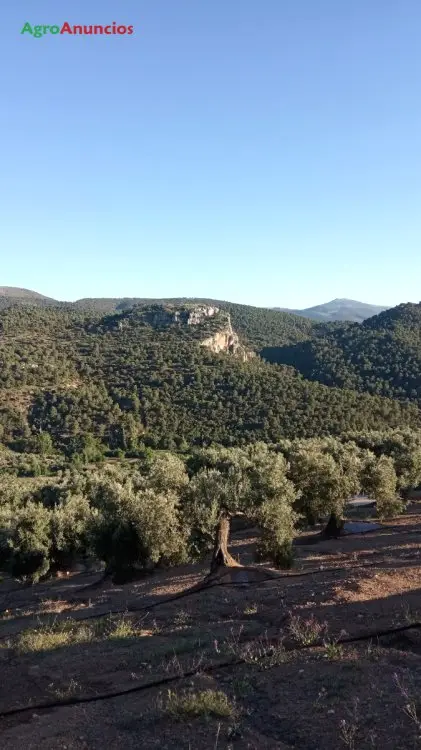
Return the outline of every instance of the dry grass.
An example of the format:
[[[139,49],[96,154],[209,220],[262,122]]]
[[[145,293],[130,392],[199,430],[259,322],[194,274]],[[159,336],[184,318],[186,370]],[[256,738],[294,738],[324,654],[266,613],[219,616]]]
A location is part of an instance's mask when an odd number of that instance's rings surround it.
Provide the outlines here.
[[[198,717],[234,718],[238,712],[235,703],[231,701],[224,692],[215,690],[207,689],[209,690],[197,691],[192,690],[179,693],[169,690],[163,706],[163,710],[174,719],[180,720]]]
[[[309,618],[304,618],[298,615],[293,615],[290,620],[289,627],[289,632],[297,643],[304,646],[309,646],[319,641],[327,632],[327,622],[319,622],[313,614]]]
[[[101,640],[111,639],[115,640],[149,636],[152,631],[138,627],[132,620],[124,616],[110,616],[90,621],[79,621],[69,618],[65,620],[53,620],[38,627],[26,630],[18,635],[13,644],[18,653],[26,653],[48,651],[77,644],[84,644]]]
[[[41,612],[51,614],[61,614],[62,612],[74,609],[74,605],[64,600],[44,599],[41,603]]]

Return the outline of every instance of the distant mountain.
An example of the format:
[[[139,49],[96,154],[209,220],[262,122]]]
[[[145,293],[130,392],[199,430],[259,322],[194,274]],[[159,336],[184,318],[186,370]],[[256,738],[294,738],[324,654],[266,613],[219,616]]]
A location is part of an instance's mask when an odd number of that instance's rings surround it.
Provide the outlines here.
[[[2,286],[0,290],[0,309],[16,304],[44,306],[48,305],[59,306],[71,306],[81,310],[89,310],[96,313],[102,314],[125,311],[137,305],[160,304],[170,303],[174,304],[197,303],[212,304],[227,308],[231,308],[230,312],[239,312],[240,308],[248,313],[252,311],[263,311],[265,308],[254,308],[224,301],[204,298],[87,298],[78,300],[73,303],[64,303],[31,290],[14,287]],[[271,308],[266,308],[271,313],[285,313],[309,319],[320,323],[340,321],[361,322],[388,309],[387,307],[367,304],[352,300],[344,299],[336,299],[327,303],[305,309]]]
[[[296,309],[278,308],[273,309],[298,315],[322,322],[346,321],[355,322],[361,322],[388,309],[387,307],[368,304],[348,299],[335,299],[327,303],[300,310]]]
[[[0,289],[0,297],[5,298],[11,301],[15,300],[24,300],[28,302],[32,300],[47,300],[52,302],[56,301],[50,298],[31,290],[21,288],[5,286],[1,286]]]

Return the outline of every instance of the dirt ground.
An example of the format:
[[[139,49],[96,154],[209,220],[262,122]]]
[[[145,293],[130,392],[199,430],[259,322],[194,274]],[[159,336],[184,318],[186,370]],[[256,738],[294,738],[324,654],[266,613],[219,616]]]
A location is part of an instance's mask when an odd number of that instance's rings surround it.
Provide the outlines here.
[[[207,574],[207,563],[164,571],[122,587],[99,581],[100,575],[81,573],[34,586],[25,586],[5,578],[0,584],[0,747],[4,750],[96,750],[130,748],[201,750],[265,750],[293,748],[300,750],[410,750],[421,747],[421,507],[413,506],[404,517],[385,523],[379,531],[320,542],[315,535],[301,537],[296,546],[296,563],[291,571],[277,571],[279,577],[264,581],[251,574],[239,584],[231,580],[197,592],[190,591]],[[251,529],[235,532],[230,551],[243,564],[252,565],[255,536]]]

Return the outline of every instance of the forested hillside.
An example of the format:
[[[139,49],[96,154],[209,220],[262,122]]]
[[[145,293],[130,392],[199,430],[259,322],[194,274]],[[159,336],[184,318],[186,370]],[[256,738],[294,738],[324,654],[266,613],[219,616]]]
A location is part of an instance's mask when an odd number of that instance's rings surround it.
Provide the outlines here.
[[[382,313],[359,324],[349,324],[325,330],[323,335],[293,345],[262,349],[262,354],[268,361],[290,365],[296,368],[307,378],[327,385],[357,390],[403,400],[409,399],[421,404],[421,304],[407,303]]]
[[[248,345],[256,350],[266,346],[276,346],[303,341],[323,330],[324,326],[294,314],[223,301],[203,298],[188,300],[184,298],[160,299],[135,298],[119,299],[98,299],[93,298],[78,300],[73,306],[78,310],[102,314],[131,310],[135,306],[148,306],[154,304],[170,304],[174,305],[199,304],[216,305],[230,314],[233,327]]]
[[[277,346],[302,341],[324,330],[325,326],[290,313],[204,298],[189,299],[183,298],[163,298],[159,299],[147,298],[85,298],[72,303],[58,301],[28,290],[0,286],[0,310],[12,307],[23,306],[59,308],[71,312],[88,313],[97,317],[115,313],[121,313],[140,306],[145,307],[170,304],[179,306],[195,304],[213,305],[225,310],[230,314],[234,328],[252,348],[258,349],[265,346]]]
[[[157,306],[149,305],[106,317],[73,309],[14,307],[0,312],[0,428],[2,442],[22,450],[33,450],[42,435],[50,435],[56,447],[68,452],[81,452],[87,440],[96,439],[110,450],[136,451],[138,444],[169,448],[216,442],[231,446],[257,440],[274,442],[283,437],[305,437],[361,430],[420,425],[417,406],[309,382],[290,367],[275,367],[255,357],[249,360],[224,352],[216,354],[200,344],[219,331],[226,331],[230,323],[226,309],[194,325],[171,319],[177,309],[186,311],[193,306]],[[262,320],[235,306],[237,318],[231,311],[231,322],[245,347],[265,332]],[[298,319],[306,326],[312,322]]]

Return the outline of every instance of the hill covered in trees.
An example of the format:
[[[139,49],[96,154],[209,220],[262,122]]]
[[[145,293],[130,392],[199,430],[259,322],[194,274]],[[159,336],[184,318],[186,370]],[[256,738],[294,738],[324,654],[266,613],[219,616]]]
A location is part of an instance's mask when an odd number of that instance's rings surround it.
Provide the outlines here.
[[[251,349],[259,349],[260,335],[264,336],[264,326],[259,317],[247,317],[247,309],[235,310],[237,318],[225,308],[210,316],[204,315],[193,324],[187,318],[198,306],[147,305],[106,316],[74,309],[15,307],[0,312],[0,438],[4,444],[28,451],[39,448],[40,436],[49,436],[56,449],[78,454],[83,452],[90,440],[97,440],[105,449],[136,452],[139,443],[164,448],[217,443],[236,446],[259,440],[274,442],[283,437],[306,437],[355,431],[419,425],[419,411],[416,405],[324,385],[306,380],[291,366],[275,367],[256,356],[244,356]],[[222,351],[212,350],[216,336]],[[243,320],[242,326],[234,326],[234,320]]]
[[[125,312],[139,306],[148,307],[152,305],[173,305],[180,306],[193,304],[215,306],[225,310],[231,315],[233,327],[248,343],[253,348],[257,349],[264,346],[274,346],[304,340],[318,331],[318,326],[311,321],[290,313],[204,298],[87,298],[72,303],[58,301],[28,290],[24,290],[12,287],[0,287],[0,310],[14,306],[52,307],[78,313],[89,313],[95,316],[101,316]]]
[[[265,329],[276,314],[247,307],[184,303],[143,304],[117,312],[102,313],[73,307],[16,305],[0,312],[0,567],[22,578],[36,580],[86,554],[102,561],[118,578],[140,568],[151,570],[158,564],[173,565],[200,556],[213,547],[212,571],[235,562],[228,553],[229,521],[239,512],[261,527],[258,555],[276,565],[291,565],[293,537],[302,522],[312,524],[329,515],[328,533],[339,534],[344,501],[352,494],[362,491],[377,499],[378,512],[386,516],[402,510],[410,492],[421,480],[421,425],[419,404],[310,381],[290,365],[273,365],[259,356],[261,337],[283,341],[295,331],[286,313],[281,326]],[[363,325],[321,328],[308,321],[295,330],[296,341],[275,351],[304,351],[311,346],[324,346],[351,331],[358,337],[374,336],[373,342],[392,341],[417,350],[418,309],[402,307]],[[380,356],[374,343],[371,357]]]
[[[347,324],[324,330],[322,334],[292,345],[263,349],[262,354],[268,361],[293,366],[307,378],[331,386],[356,390],[402,400],[408,399],[421,404],[421,304],[406,303],[386,311],[359,324]]]

